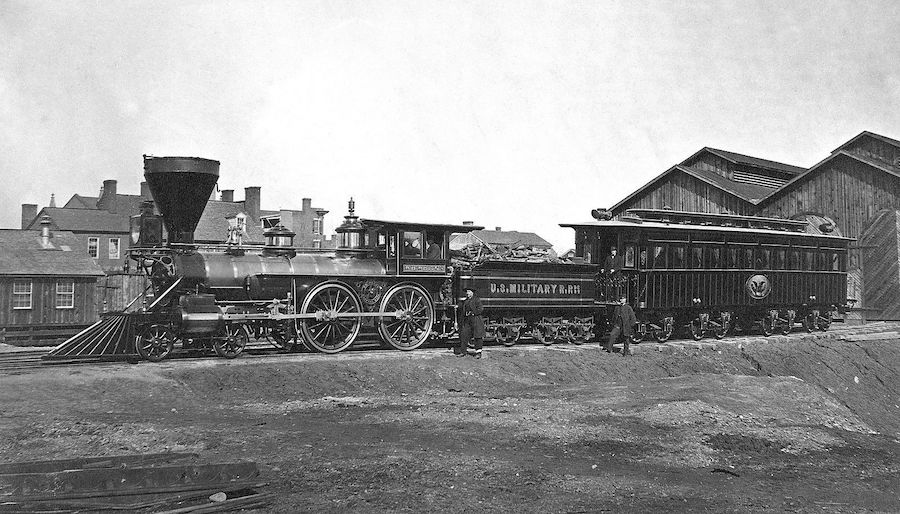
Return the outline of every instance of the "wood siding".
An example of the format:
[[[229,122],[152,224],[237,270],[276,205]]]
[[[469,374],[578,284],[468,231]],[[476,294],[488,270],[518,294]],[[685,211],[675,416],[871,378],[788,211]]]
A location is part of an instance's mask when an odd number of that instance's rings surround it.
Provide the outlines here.
[[[838,156],[832,161],[800,181],[791,185],[789,190],[763,206],[759,214],[764,216],[789,217],[795,214],[807,212],[817,212],[830,217],[837,223],[843,235],[848,237],[859,238],[879,210],[900,208],[900,178],[888,174],[845,156]]]
[[[844,151],[866,158],[880,161],[886,164],[896,166],[898,158],[900,160],[900,149],[881,140],[870,136],[865,136],[850,144],[843,148]]]
[[[679,171],[668,176],[618,208],[612,214],[619,215],[628,209],[637,208],[652,208],[659,209],[667,206],[675,210],[697,212],[724,213],[744,215],[753,215],[754,207],[745,201],[692,176]]]
[[[20,279],[30,279],[32,284],[32,305],[30,309],[13,309],[12,305],[14,277],[0,277],[0,326],[6,327],[17,326],[38,326],[88,324],[95,322],[98,318],[95,298],[97,277],[20,277]],[[56,280],[74,280],[74,307],[65,309],[56,308]]]
[[[96,308],[99,313],[122,311],[136,297],[142,293],[149,283],[145,275],[141,274],[130,274],[119,273],[108,275],[99,279],[97,283]],[[140,304],[136,302],[133,307],[140,307]]]
[[[814,295],[820,304],[842,304],[846,298],[846,281],[842,272],[771,270],[720,270],[686,271],[655,270],[640,272],[639,288],[646,291],[644,300],[648,309],[685,309],[693,307],[692,298],[701,298],[701,308],[712,306],[723,309],[742,308],[793,307],[808,303],[810,295]],[[772,288],[771,294],[761,300],[753,300],[745,290],[745,282],[754,274],[763,274],[769,278]]]
[[[708,153],[703,153],[690,163],[689,167],[694,169],[714,172],[733,181],[734,178],[733,173],[735,169],[734,163],[714,154]]]
[[[863,267],[865,280],[864,305],[878,309],[866,312],[866,318],[870,320],[900,320],[900,266],[898,262],[900,255],[898,251],[900,232],[900,215],[895,211],[885,211],[880,213],[859,240],[863,256]]]

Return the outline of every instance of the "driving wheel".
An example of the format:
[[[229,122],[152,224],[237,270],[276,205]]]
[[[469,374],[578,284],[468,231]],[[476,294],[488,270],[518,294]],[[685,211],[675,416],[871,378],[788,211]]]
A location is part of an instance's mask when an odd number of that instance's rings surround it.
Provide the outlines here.
[[[316,319],[303,319],[299,325],[299,331],[303,342],[310,350],[331,354],[340,352],[352,344],[360,331],[361,321],[360,316],[352,316],[361,312],[360,304],[356,296],[350,288],[342,284],[336,283],[319,284],[307,294],[301,308],[301,314],[316,314]]]
[[[379,333],[383,342],[399,350],[413,350],[422,345],[428,338],[431,333],[435,317],[433,304],[429,294],[418,286],[412,285],[400,285],[393,288],[384,296],[380,308],[382,312],[395,313],[392,317],[386,316],[379,319]]]

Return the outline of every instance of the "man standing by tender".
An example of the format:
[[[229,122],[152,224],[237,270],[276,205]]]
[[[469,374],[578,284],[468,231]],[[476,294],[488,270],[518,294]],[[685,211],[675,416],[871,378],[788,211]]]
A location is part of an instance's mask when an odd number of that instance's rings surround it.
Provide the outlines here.
[[[483,312],[483,306],[480,298],[476,296],[473,288],[465,288],[466,297],[459,307],[458,315],[459,317],[459,347],[453,352],[460,357],[464,356],[468,353],[472,354],[476,359],[480,359],[482,355],[483,340],[485,333],[485,329],[483,320],[481,316]]]
[[[619,298],[619,304],[615,308],[613,318],[613,325],[605,349],[608,353],[612,353],[612,349],[620,335],[624,335],[624,346],[622,354],[624,356],[630,355],[630,342],[634,326],[637,322],[634,311],[628,303],[626,295],[622,294]]]

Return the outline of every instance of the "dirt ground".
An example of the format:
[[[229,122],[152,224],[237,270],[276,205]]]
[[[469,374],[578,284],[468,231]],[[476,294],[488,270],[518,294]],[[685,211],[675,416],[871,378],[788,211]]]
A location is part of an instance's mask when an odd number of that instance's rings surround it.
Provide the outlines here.
[[[0,378],[0,461],[168,451],[195,451],[209,461],[255,460],[278,497],[270,512],[427,511],[563,512],[766,511],[825,512],[900,512],[900,340],[854,341],[794,336],[697,349],[684,346],[658,351],[647,346],[630,358],[602,353],[594,346],[487,348],[484,359],[458,358],[443,350],[352,352],[336,355],[288,355],[181,361],[42,369]]]

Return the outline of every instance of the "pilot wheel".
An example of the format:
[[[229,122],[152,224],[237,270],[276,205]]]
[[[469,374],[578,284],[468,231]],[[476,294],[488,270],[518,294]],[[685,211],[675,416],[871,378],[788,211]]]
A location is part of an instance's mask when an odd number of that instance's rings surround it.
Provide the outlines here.
[[[170,355],[174,347],[175,336],[167,324],[154,324],[144,328],[136,339],[136,352],[143,358],[153,362],[158,362]]]
[[[225,328],[224,336],[218,337],[214,339],[213,347],[217,355],[224,358],[233,359],[240,355],[249,341],[249,330],[242,324],[228,324]]]

